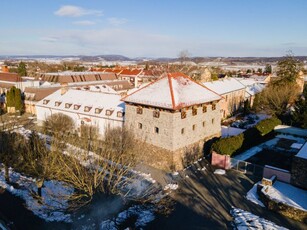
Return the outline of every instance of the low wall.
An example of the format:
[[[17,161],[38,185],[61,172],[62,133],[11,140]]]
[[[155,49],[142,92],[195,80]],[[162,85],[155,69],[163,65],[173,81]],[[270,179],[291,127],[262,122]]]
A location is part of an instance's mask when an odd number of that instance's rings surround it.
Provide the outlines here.
[[[266,178],[270,178],[275,175],[279,181],[287,183],[290,183],[291,177],[291,175],[289,171],[277,168],[272,166],[266,165],[265,166],[263,172],[263,177]]]
[[[307,189],[307,159],[302,158],[295,156],[292,161],[291,180],[291,184],[296,185],[294,186],[300,187],[304,189]]]
[[[225,169],[229,169],[230,167],[230,157],[227,155],[223,155],[219,154],[214,151],[212,153],[211,163],[212,165],[217,167],[220,168]]]
[[[268,209],[282,214],[283,215],[293,219],[299,221],[306,223],[307,223],[307,213],[305,210],[294,207],[276,200],[271,199],[267,193],[266,193],[269,188],[269,186],[264,186],[260,184],[259,184],[257,189],[257,193],[258,193],[260,199]]]

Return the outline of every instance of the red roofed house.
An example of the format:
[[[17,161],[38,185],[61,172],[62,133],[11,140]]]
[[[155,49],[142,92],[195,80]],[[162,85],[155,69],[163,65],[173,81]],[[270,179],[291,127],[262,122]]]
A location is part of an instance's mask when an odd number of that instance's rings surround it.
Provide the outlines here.
[[[183,160],[186,156],[188,147],[203,145],[204,141],[216,136],[220,136],[221,128],[220,122],[221,118],[219,103],[221,96],[192,80],[187,76],[181,73],[171,73],[123,98],[126,103],[125,120],[125,126],[133,131],[136,137],[148,143],[173,152],[173,164],[178,168],[182,168]]]

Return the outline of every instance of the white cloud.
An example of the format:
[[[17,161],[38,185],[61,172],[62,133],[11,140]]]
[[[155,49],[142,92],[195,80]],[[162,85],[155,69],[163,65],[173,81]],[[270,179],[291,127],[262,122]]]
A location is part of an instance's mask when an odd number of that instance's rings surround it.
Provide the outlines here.
[[[72,5],[64,5],[66,6],[61,6],[58,10],[53,13],[58,16],[75,17],[79,17],[87,15],[103,16],[103,12],[101,10],[97,10],[87,9],[80,7]]]
[[[128,21],[127,19],[123,18],[122,18],[111,17],[107,19],[110,24],[116,26],[117,26],[127,23]]]
[[[84,20],[82,21],[75,21],[72,23],[76,25],[87,26],[93,25],[97,24],[93,21],[88,20]]]
[[[49,42],[53,42],[51,43],[56,42],[59,40],[57,37],[41,37],[40,40],[42,41]]]

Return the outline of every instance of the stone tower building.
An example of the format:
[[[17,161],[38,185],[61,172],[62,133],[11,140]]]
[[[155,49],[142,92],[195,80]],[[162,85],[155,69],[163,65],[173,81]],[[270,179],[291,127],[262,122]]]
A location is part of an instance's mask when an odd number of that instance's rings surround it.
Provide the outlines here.
[[[138,138],[148,143],[173,152],[175,165],[181,165],[183,154],[189,146],[203,144],[204,140],[220,135],[221,129],[220,123],[221,119],[219,100],[221,96],[211,91],[205,87],[193,81],[187,76],[181,73],[171,73],[123,98],[126,103],[125,116],[125,126],[131,129]]]

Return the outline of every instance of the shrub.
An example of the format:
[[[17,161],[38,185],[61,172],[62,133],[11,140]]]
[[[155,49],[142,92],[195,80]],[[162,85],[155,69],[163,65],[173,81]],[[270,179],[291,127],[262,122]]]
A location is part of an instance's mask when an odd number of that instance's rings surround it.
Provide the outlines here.
[[[244,136],[243,134],[239,134],[239,135],[220,139],[212,145],[212,149],[218,153],[224,155],[229,155],[229,156],[233,155],[236,151],[240,149],[242,145],[244,140]]]
[[[259,132],[261,136],[263,136],[271,132],[274,128],[276,126],[281,124],[281,122],[278,118],[274,117],[270,118],[260,121],[255,127]]]

